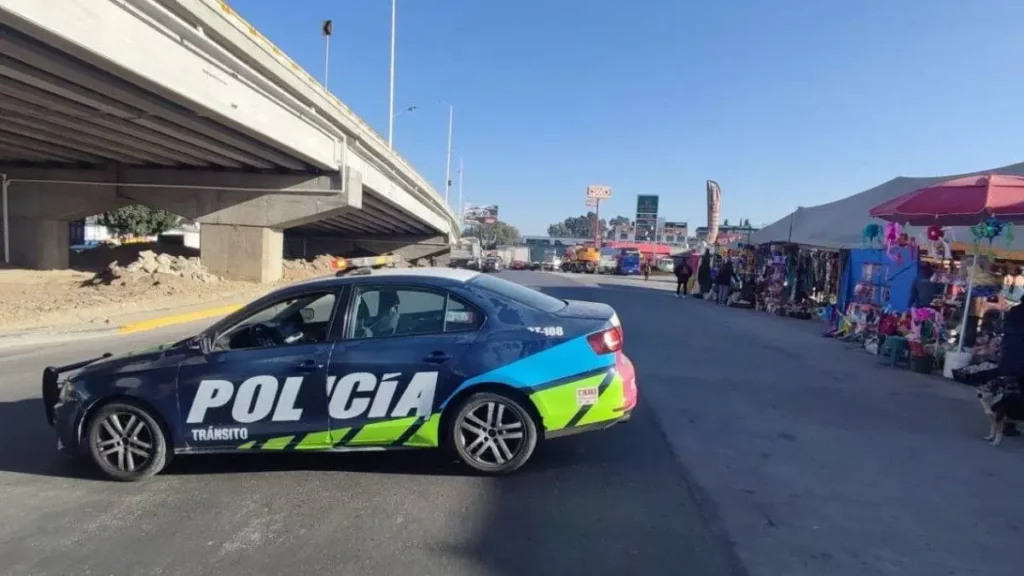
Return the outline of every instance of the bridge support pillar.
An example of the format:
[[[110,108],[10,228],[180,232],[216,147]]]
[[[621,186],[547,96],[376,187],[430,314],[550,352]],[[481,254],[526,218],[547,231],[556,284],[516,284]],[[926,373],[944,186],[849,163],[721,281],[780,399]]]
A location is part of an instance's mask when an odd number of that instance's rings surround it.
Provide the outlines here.
[[[12,265],[26,268],[43,270],[64,269],[69,268],[69,222],[61,220],[17,217],[9,218],[10,257]]]
[[[209,271],[217,275],[237,280],[245,280],[265,283],[277,281],[282,277],[283,236],[281,231],[265,227],[236,225],[226,225],[203,223],[200,228],[201,259]]]

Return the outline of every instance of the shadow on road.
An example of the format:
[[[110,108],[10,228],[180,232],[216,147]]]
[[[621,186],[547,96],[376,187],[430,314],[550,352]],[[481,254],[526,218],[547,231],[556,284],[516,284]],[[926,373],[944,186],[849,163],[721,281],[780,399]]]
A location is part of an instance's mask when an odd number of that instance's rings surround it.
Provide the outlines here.
[[[640,407],[632,421],[604,431],[547,443],[539,456],[516,475],[492,479],[490,500],[484,506],[486,512],[473,541],[444,553],[456,553],[480,566],[483,573],[499,576],[519,576],[523,574],[682,574],[720,575],[745,573],[723,535],[710,528],[706,512],[676,462],[649,408]]]
[[[57,452],[55,432],[46,422],[42,401],[39,397],[9,402],[0,402],[0,435],[4,440],[0,445],[0,471],[43,476],[50,476],[87,479],[98,477],[87,467],[76,466],[72,459]]]

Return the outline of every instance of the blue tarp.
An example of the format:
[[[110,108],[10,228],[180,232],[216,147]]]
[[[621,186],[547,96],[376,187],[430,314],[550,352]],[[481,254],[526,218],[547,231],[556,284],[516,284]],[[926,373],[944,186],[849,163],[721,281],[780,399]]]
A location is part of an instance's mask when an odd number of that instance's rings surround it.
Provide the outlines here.
[[[911,248],[898,248],[893,251],[894,258],[890,258],[886,249],[852,249],[845,269],[842,273],[838,298],[839,310],[844,313],[848,302],[865,302],[894,311],[902,312],[909,309],[913,285],[918,277],[918,262]],[[873,286],[873,295],[869,298],[856,298],[855,293],[857,285],[862,282],[866,282]]]

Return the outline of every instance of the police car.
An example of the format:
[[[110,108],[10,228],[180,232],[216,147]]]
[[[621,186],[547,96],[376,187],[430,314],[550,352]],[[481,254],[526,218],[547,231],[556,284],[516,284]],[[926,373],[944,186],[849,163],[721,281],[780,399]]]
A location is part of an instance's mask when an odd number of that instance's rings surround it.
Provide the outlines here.
[[[108,478],[132,482],[157,474],[174,455],[209,453],[262,453],[288,451],[334,452],[418,448],[448,448],[468,466],[482,473],[505,474],[523,466],[539,441],[609,426],[628,419],[638,400],[633,365],[623,352],[623,333],[616,312],[606,304],[558,299],[497,277],[459,269],[428,268],[376,271],[370,274],[312,280],[284,287],[257,300],[191,338],[173,344],[46,369],[43,376],[43,399],[49,423],[56,428],[59,450],[88,456]]]

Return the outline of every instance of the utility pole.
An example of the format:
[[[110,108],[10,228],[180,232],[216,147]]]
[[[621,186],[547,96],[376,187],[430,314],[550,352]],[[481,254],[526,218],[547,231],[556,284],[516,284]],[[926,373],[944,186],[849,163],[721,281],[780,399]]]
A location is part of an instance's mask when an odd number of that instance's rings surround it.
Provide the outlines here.
[[[325,47],[324,73],[323,78],[323,84],[326,91],[330,92],[328,86],[329,68],[330,46],[330,40],[333,30],[333,25],[332,20],[325,20],[322,25],[322,33],[324,37]]]
[[[388,141],[389,151],[392,147],[394,120],[395,116],[394,109],[395,81],[396,21],[396,8],[397,0],[392,0],[391,5],[391,24],[390,47],[390,76],[389,99],[389,116]]]

